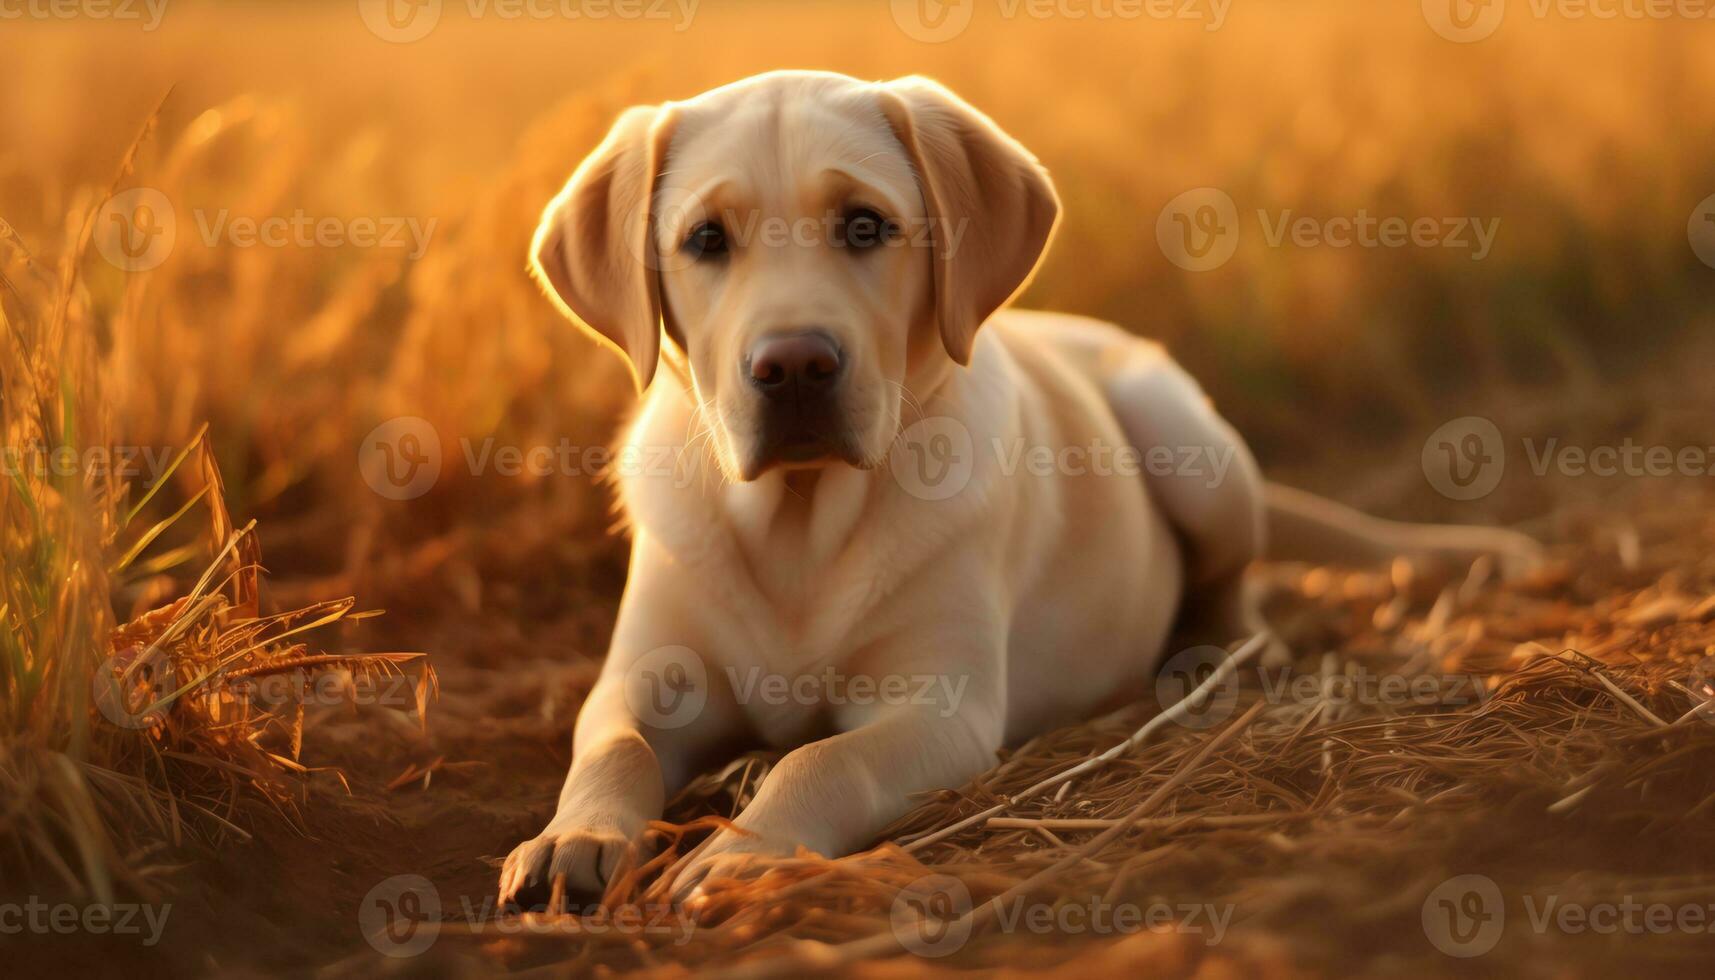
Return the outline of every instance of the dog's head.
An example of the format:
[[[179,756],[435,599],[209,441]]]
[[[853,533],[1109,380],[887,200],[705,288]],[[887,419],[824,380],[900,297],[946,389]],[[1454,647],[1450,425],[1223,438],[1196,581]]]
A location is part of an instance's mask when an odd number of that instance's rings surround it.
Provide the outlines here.
[[[827,73],[776,72],[726,86],[685,102],[628,109],[545,211],[533,244],[532,269],[571,317],[627,357],[639,387],[648,387],[661,361],[696,400],[722,468],[736,479],[750,480],[774,466],[879,465],[900,428],[907,399],[925,397],[956,363],[969,363],[978,327],[1025,284],[1047,245],[1060,210],[1053,186],[1034,158],[983,115],[940,85],[920,77],[875,84]]]

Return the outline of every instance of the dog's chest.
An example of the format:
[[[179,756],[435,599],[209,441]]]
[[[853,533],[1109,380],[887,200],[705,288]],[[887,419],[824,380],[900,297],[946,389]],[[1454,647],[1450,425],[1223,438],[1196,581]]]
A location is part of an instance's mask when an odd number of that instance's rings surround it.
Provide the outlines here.
[[[789,748],[823,737],[832,731],[838,692],[838,670],[827,672],[782,670],[759,663],[739,669],[729,669],[727,679],[735,698],[757,736],[771,747]]]
[[[737,702],[760,731],[771,740],[786,740],[828,727],[830,716],[852,697],[855,670],[856,655],[874,642],[889,619],[887,604],[867,595],[853,595],[849,584],[830,576],[809,574],[804,581],[763,597],[753,617],[740,629],[745,639],[721,651],[726,679]]]
[[[867,703],[872,694],[865,687],[874,681],[860,666],[858,657],[889,631],[893,609],[885,597],[872,592],[873,578],[850,575],[850,567],[804,568],[796,579],[754,581],[753,613],[737,631],[745,638],[721,651],[725,678],[737,703],[758,735],[771,745],[792,746],[833,733],[850,707]]]

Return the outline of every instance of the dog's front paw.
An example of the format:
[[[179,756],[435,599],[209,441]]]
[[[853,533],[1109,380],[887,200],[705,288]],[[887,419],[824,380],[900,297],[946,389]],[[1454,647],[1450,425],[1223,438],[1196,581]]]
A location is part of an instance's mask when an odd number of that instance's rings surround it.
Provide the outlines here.
[[[506,859],[500,873],[499,900],[502,905],[515,900],[529,908],[546,903],[556,878],[563,876],[566,895],[599,896],[643,828],[643,823],[609,815],[586,817],[558,815],[539,836],[518,845]]]
[[[678,871],[673,887],[675,901],[684,902],[697,896],[708,882],[721,878],[742,880],[756,877],[780,861],[794,856],[799,850],[799,843],[782,838],[748,833],[729,828],[721,830]]]

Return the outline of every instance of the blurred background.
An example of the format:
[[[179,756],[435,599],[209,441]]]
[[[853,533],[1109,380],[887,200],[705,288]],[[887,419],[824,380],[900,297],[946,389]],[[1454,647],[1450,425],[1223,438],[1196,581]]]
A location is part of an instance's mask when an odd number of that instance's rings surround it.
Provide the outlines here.
[[[431,852],[474,895],[488,886],[472,855],[497,854],[539,826],[564,767],[570,720],[600,657],[625,569],[608,487],[596,472],[533,474],[472,465],[485,446],[605,446],[634,399],[622,364],[560,320],[525,274],[527,241],[542,208],[625,105],[682,98],[765,69],[819,67],[876,79],[918,73],[941,79],[1034,151],[1054,175],[1066,210],[1057,241],[1022,304],[1097,316],[1161,341],[1196,375],[1274,475],[1392,516],[1510,524],[1640,491],[1644,481],[1539,478],[1523,465],[1471,500],[1438,488],[1424,461],[1444,425],[1488,418],[1516,458],[1524,440],[1708,447],[1715,271],[1715,21],[1674,6],[1449,0],[1139,0],[366,0],[200,3],[189,0],[0,0],[0,226],[9,321],[60,324],[17,344],[7,370],[60,394],[109,443],[175,452],[206,423],[231,514],[257,520],[273,585],[263,608],[352,592],[389,615],[359,624],[349,643],[432,653],[445,693],[429,736],[402,725],[323,747],[323,759],[374,785],[433,758],[503,763],[506,771],[446,769],[436,799],[361,795],[333,820],[364,855]],[[365,477],[364,458],[404,418],[440,445],[439,479],[411,494],[386,494]],[[314,908],[330,886],[302,841],[280,833],[262,855],[281,904]],[[177,592],[146,578],[114,586],[120,622]],[[383,812],[396,830],[385,842],[363,830]],[[272,936],[294,919],[258,916],[254,929]],[[174,479],[181,499],[200,486],[188,470]]]
[[[637,1],[636,6],[495,0],[208,4],[171,0],[158,13],[136,0],[129,19],[19,17],[0,24],[0,212],[38,255],[54,256],[158,103],[159,123],[122,186],[160,190],[176,216],[176,244],[141,276],[95,260],[84,268],[88,304],[113,316],[111,397],[131,442],[175,444],[208,420],[239,511],[276,520],[274,555],[327,571],[362,565],[370,538],[323,533],[362,521],[444,527],[505,516],[468,499],[547,494],[600,521],[607,497],[592,481],[444,477],[431,494],[407,503],[372,500],[351,461],[366,432],[395,415],[430,419],[449,454],[460,439],[600,445],[630,400],[619,364],[556,320],[523,275],[526,240],[542,205],[625,104],[679,98],[767,68],[815,66],[875,79],[922,72],[945,81],[1035,151],[1053,172],[1067,209],[1060,236],[1023,304],[1101,316],[1168,343],[1275,471],[1320,484],[1328,472],[1371,507],[1443,508],[1415,466],[1424,437],[1450,418],[1489,415],[1510,435],[1581,422],[1649,389],[1685,390],[1664,377],[1708,330],[1715,277],[1687,234],[1715,189],[1715,23],[1678,17],[1601,19],[1515,2],[1497,22],[1445,20],[1434,3],[1201,1],[1161,4]],[[290,216],[417,223],[425,245],[239,245],[218,219]],[[1180,266],[1162,249],[1170,202],[1199,187],[1226,195],[1237,221],[1229,259],[1198,272]],[[1440,227],[1427,243],[1339,245],[1336,221],[1366,216]],[[302,549],[280,518],[311,520]],[[1279,231],[1307,217],[1319,230],[1310,239]],[[1503,498],[1454,508],[1473,520]]]

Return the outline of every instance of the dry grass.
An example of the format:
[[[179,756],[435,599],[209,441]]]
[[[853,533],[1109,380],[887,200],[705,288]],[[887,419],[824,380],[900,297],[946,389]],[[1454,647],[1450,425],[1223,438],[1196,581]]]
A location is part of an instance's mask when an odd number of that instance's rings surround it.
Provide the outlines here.
[[[0,695],[0,783],[8,804],[0,819],[0,864],[25,881],[46,879],[64,891],[111,904],[120,885],[127,894],[152,893],[150,856],[163,845],[218,844],[231,834],[248,840],[238,808],[246,799],[268,803],[288,816],[298,794],[305,707],[302,686],[279,689],[286,697],[256,697],[263,679],[310,678],[334,670],[359,677],[404,669],[423,654],[324,653],[309,646],[318,630],[358,617],[350,597],[283,612],[263,611],[261,551],[253,523],[235,528],[206,431],[201,428],[148,484],[132,478],[124,442],[116,436],[107,378],[124,364],[103,359],[79,274],[95,216],[92,208],[54,274],[41,267],[12,235],[8,237],[0,321],[6,327],[0,361],[7,478],[0,486],[0,545],[7,557],[0,580]],[[175,478],[193,458],[200,489],[169,505]],[[433,672],[421,663],[416,709],[422,718],[433,683]],[[152,115],[118,170],[122,181],[155,125]],[[208,515],[206,532],[190,531],[182,521],[198,506]],[[200,556],[212,561],[190,581],[178,570]]]

